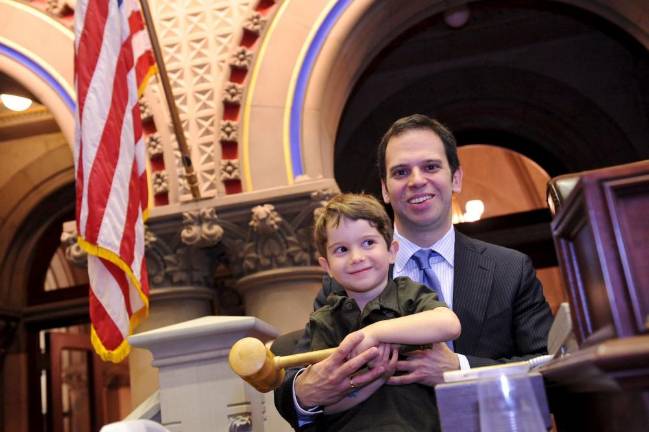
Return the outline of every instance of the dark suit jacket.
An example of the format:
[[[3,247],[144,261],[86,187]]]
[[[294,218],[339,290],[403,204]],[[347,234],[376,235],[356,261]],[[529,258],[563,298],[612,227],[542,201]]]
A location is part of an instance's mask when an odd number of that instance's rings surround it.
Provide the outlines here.
[[[517,251],[472,239],[456,231],[453,301],[453,309],[462,324],[462,334],[454,343],[455,351],[466,356],[472,367],[477,367],[522,360],[547,353],[547,335],[552,322],[552,315],[529,257]],[[281,415],[296,429],[297,421],[293,402],[292,385],[295,371],[290,371],[281,387],[275,391],[275,404]],[[331,291],[342,289],[335,282],[325,280],[323,288],[316,299],[315,306],[320,307]],[[307,335],[296,346],[296,352],[305,351],[309,345]]]

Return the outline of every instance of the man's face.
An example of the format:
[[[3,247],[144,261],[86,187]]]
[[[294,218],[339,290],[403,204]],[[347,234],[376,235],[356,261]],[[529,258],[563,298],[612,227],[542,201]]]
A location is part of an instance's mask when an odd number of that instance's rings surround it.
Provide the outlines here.
[[[452,176],[441,139],[430,129],[412,129],[391,138],[387,145],[385,157],[386,180],[382,182],[382,192],[384,201],[392,206],[394,212],[395,224],[400,234],[412,241],[423,246],[431,244],[441,238],[451,226],[451,213],[452,193],[461,191],[462,172],[459,167]]]

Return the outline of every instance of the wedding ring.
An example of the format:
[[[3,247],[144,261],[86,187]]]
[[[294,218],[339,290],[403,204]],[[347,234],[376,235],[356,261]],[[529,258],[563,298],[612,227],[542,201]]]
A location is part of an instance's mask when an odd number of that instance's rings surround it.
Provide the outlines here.
[[[353,378],[350,378],[350,387],[351,389],[355,389],[356,387],[356,386],[353,382]]]

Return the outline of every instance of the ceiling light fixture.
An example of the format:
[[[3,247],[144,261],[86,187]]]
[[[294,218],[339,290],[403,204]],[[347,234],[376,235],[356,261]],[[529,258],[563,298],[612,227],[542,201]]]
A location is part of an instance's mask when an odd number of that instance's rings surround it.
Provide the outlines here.
[[[27,110],[31,106],[33,102],[31,99],[19,96],[8,94],[0,94],[0,99],[6,108],[13,111],[18,111],[18,112]]]

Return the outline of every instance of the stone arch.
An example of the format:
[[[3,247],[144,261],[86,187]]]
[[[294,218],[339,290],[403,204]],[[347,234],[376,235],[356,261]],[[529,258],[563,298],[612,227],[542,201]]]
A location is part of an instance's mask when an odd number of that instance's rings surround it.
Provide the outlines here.
[[[31,265],[36,258],[50,259],[55,250],[48,254],[37,247],[43,235],[53,224],[61,222],[61,217],[65,215],[71,216],[74,208],[74,172],[71,155],[68,147],[64,144],[32,161],[8,180],[0,192],[7,210],[0,226],[0,278],[2,289],[0,293],[0,302],[10,307],[20,307],[25,306],[28,282],[31,271]]]
[[[3,18],[3,27],[0,39],[0,70],[18,82],[35,96],[50,110],[71,148],[74,141],[74,92],[73,88],[74,78],[74,36],[72,31],[55,19],[27,4],[19,2],[2,0],[0,4],[0,14]]]
[[[367,1],[361,2],[315,0],[311,2],[285,2],[276,14],[271,27],[265,37],[265,47],[257,57],[255,67],[258,71],[256,82],[267,84],[248,87],[245,103],[249,112],[244,122],[243,159],[244,175],[249,176],[247,190],[291,184],[297,175],[333,177],[334,143],[339,120],[346,101],[356,81],[375,55],[391,41],[398,33],[424,19],[441,12],[448,7],[448,2],[439,0],[403,2],[396,0]],[[562,0],[558,2],[588,11],[603,18],[629,34],[645,47],[649,48],[649,28],[641,24],[649,21],[649,9],[632,0],[619,0],[613,5],[585,0]],[[307,81],[300,90],[298,77],[301,67],[309,61],[309,54],[313,59]],[[292,131],[290,123],[291,109],[298,112],[296,116],[299,120]],[[302,103],[294,104],[295,94],[301,91]],[[309,43],[321,44],[314,52],[309,51]],[[452,6],[459,6],[473,1],[456,1]],[[291,142],[291,132],[298,141]],[[301,165],[297,171],[292,165]]]

